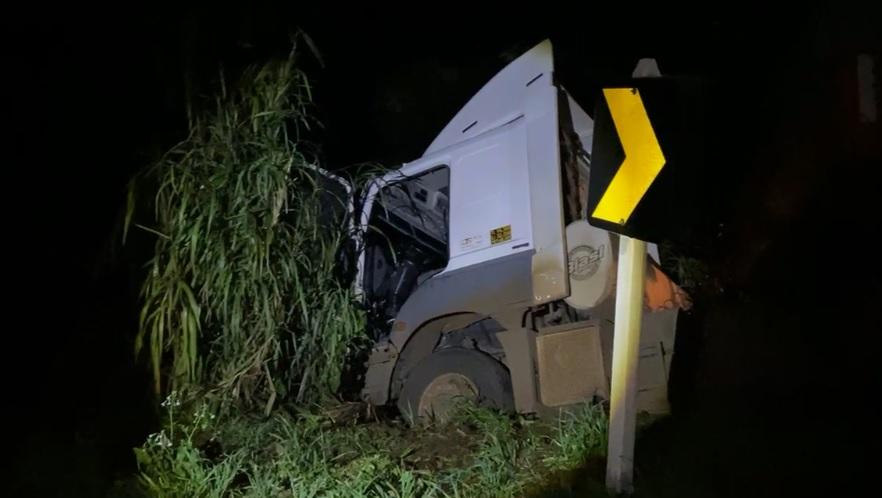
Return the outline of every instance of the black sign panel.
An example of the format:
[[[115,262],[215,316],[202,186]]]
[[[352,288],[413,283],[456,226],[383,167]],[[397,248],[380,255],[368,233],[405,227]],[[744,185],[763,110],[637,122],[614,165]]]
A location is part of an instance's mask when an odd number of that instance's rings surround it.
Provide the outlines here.
[[[665,239],[683,239],[688,237],[692,221],[703,203],[707,169],[704,160],[705,134],[704,106],[706,89],[700,80],[677,77],[637,78],[618,85],[606,87],[597,100],[594,116],[594,130],[587,209],[590,223],[597,227],[635,238],[655,242]]]

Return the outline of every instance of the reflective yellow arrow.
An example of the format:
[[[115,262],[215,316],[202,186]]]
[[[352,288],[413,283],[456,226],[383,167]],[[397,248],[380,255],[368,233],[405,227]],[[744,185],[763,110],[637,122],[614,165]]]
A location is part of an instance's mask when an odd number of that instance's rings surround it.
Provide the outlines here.
[[[627,222],[632,213],[663,167],[666,161],[651,125],[638,90],[627,88],[603,89],[603,92],[625,153],[625,158],[594,210],[592,217],[623,225]]]

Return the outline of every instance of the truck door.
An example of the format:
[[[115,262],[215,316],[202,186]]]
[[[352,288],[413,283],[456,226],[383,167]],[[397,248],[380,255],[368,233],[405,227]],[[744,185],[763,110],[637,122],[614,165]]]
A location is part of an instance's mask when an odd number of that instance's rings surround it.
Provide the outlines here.
[[[524,251],[531,251],[532,304],[541,304],[566,297],[569,292],[561,185],[560,152],[558,133],[558,90],[553,81],[552,45],[546,40],[512,62],[487,83],[458,113],[431,144],[423,157],[448,154],[451,158],[451,222],[449,271],[493,260]]]

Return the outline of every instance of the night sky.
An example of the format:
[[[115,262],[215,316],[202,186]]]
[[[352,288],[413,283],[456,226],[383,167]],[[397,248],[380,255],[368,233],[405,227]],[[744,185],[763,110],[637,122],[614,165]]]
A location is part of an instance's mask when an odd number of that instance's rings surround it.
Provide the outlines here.
[[[316,88],[315,114],[323,126],[309,135],[326,166],[337,171],[368,160],[390,165],[417,158],[460,106],[507,62],[546,37],[555,44],[557,77],[587,109],[604,83],[627,76],[639,57],[656,57],[663,73],[698,75],[712,84],[707,140],[709,181],[695,195],[700,216],[679,249],[708,263],[718,286],[697,297],[696,311],[684,320],[682,359],[674,387],[675,417],[645,442],[648,457],[668,462],[701,462],[696,472],[721,494],[780,495],[785,488],[821,493],[853,485],[869,467],[860,450],[878,431],[878,411],[870,405],[878,385],[880,271],[878,250],[880,170],[880,126],[858,122],[855,57],[860,53],[879,54],[879,10],[851,9],[835,4],[777,15],[766,10],[666,11],[642,12],[637,5],[579,11],[561,5],[515,8],[513,2],[479,12],[469,4],[435,15],[421,3],[406,8],[304,7],[292,2],[283,6],[223,8],[145,5],[126,13],[80,8],[4,16],[3,27],[10,40],[3,70],[13,155],[5,163],[5,250],[8,270],[4,360],[6,431],[16,435],[6,449],[13,484],[41,482],[41,494],[57,488],[86,496],[134,468],[131,451],[155,425],[147,377],[132,359],[140,267],[149,256],[150,238],[141,235],[122,248],[118,231],[128,178],[185,135],[184,99],[209,92],[222,64],[228,73],[287,52],[290,33],[303,28],[319,49],[321,61],[303,50],[303,64]],[[674,464],[670,475],[650,477],[647,485],[664,487],[667,480],[685,479]]]

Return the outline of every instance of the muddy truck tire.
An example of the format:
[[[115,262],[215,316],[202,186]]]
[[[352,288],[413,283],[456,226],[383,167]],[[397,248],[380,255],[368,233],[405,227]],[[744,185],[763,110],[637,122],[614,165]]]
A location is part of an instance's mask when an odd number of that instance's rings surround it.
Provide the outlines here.
[[[452,348],[435,352],[414,368],[405,381],[397,405],[403,417],[410,422],[427,421],[446,422],[459,402],[473,402],[480,406],[506,411],[513,411],[514,407],[510,375],[507,369],[497,360],[477,350],[460,348]]]

